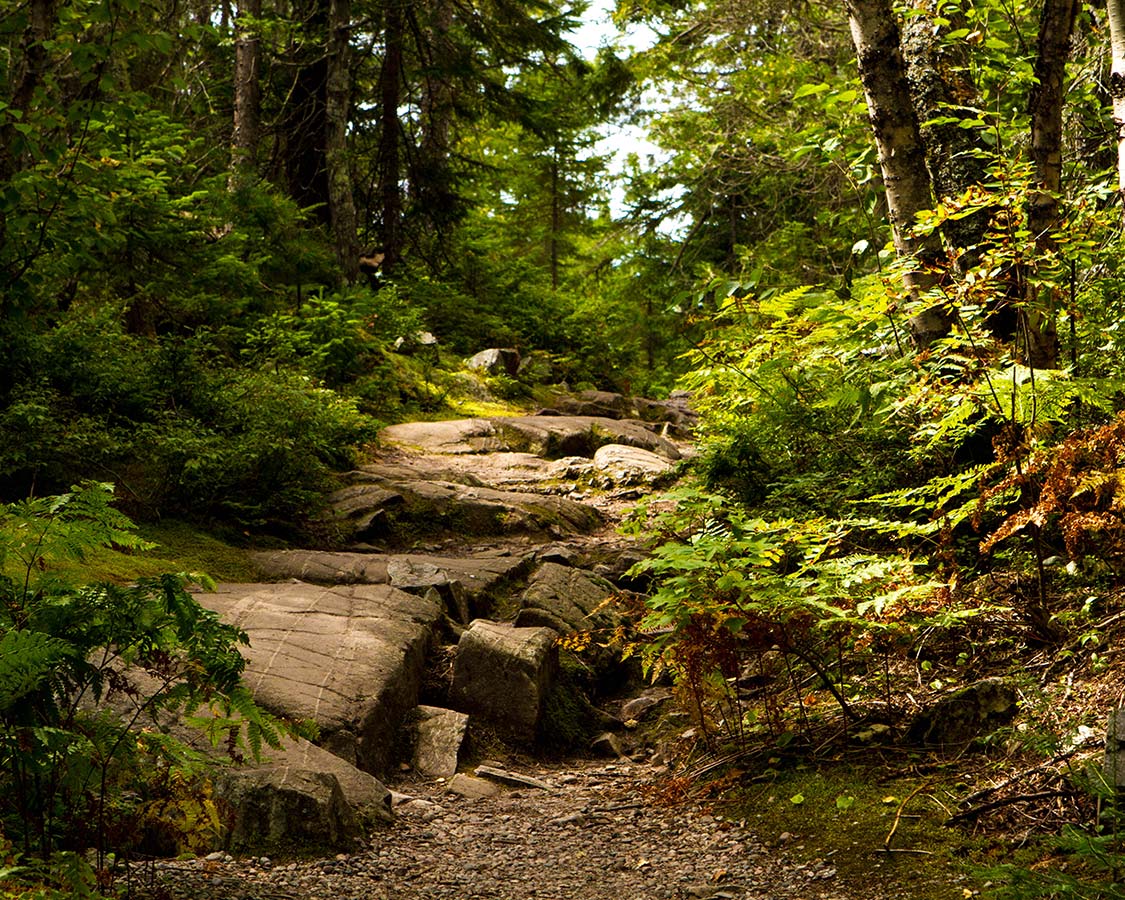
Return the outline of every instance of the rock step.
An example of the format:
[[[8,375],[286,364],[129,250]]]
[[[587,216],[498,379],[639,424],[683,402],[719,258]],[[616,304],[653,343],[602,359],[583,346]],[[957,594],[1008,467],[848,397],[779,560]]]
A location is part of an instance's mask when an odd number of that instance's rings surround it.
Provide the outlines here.
[[[592,457],[598,447],[607,444],[620,444],[648,450],[671,460],[681,459],[681,452],[674,442],[663,436],[647,423],[596,416],[535,415],[531,416],[479,418],[447,421],[404,423],[387,427],[380,434],[380,441],[419,452],[434,454],[474,454],[504,452],[524,452],[550,459],[571,456]]]

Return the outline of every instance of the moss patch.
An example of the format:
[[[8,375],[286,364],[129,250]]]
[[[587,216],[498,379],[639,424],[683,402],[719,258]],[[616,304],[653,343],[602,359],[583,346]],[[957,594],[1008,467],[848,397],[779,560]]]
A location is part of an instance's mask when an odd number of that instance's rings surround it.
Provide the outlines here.
[[[999,853],[1008,862],[1018,861],[1011,848],[943,825],[957,801],[955,788],[942,786],[940,778],[909,775],[901,760],[884,766],[848,763],[819,763],[815,769],[801,766],[787,770],[776,758],[765,771],[757,774],[734,772],[727,778],[737,784],[714,809],[729,821],[742,821],[766,843],[803,862],[819,861],[835,870],[835,882],[851,896],[861,897],[877,882],[882,893],[912,900],[952,900],[982,891],[985,881],[978,868],[995,862]]]
[[[203,573],[218,581],[254,582],[260,578],[260,572],[251,560],[248,549],[236,546],[182,522],[165,521],[155,524],[138,525],[139,536],[158,545],[148,552],[125,552],[108,548],[99,548],[87,551],[82,560],[52,562],[53,573],[69,581],[95,583],[100,582],[125,583],[170,572]]]

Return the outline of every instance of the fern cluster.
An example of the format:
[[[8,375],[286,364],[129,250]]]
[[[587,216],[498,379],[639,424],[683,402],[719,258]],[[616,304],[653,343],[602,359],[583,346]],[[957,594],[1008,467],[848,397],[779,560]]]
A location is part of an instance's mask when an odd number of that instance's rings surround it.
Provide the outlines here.
[[[257,757],[264,744],[277,746],[285,727],[256,706],[240,679],[246,662],[238,649],[247,642],[246,634],[199,605],[185,587],[202,576],[166,575],[128,585],[69,583],[56,575],[55,564],[101,546],[144,549],[129,520],[111,508],[112,486],[91,482],[59,496],[30,500],[0,508],[0,834],[10,837],[31,867],[24,874],[40,883],[62,883],[87,871],[68,862],[93,847],[102,866],[110,850],[118,854],[144,848],[145,830],[136,824],[152,817],[173,778],[176,784],[175,817],[187,828],[182,846],[194,846],[202,820],[219,822],[206,788],[204,756],[164,732],[177,719],[204,725],[211,744],[239,758],[244,751]],[[199,790],[198,800],[187,800],[189,783]]]

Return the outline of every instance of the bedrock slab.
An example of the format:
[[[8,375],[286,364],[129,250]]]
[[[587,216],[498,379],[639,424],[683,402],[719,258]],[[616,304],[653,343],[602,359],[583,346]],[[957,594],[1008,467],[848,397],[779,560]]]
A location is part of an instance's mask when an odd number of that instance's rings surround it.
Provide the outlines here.
[[[196,594],[200,603],[246,631],[251,645],[242,651],[248,660],[244,679],[260,704],[279,715],[314,721],[319,728],[322,746],[365,771],[381,775],[387,768],[398,729],[417,702],[427,652],[443,610],[435,599],[407,593],[388,585],[343,585],[328,587],[293,581],[285,584],[222,584],[213,592]]]
[[[428,423],[420,422],[399,424],[383,429],[379,437],[386,443],[430,454],[468,454],[504,452],[523,452],[551,459],[567,456],[591,457],[599,446],[614,443],[646,449],[674,461],[682,456],[676,445],[639,421],[613,419],[602,416],[535,415],[531,416],[483,418]]]
[[[517,534],[545,539],[592,531],[602,524],[602,517],[595,509],[580,502],[554,495],[504,490],[442,481],[417,481],[397,485],[392,492],[377,484],[359,483],[339,490],[330,497],[330,503],[339,521],[346,524],[354,540],[384,543],[400,544],[422,535],[450,533],[478,536]]]

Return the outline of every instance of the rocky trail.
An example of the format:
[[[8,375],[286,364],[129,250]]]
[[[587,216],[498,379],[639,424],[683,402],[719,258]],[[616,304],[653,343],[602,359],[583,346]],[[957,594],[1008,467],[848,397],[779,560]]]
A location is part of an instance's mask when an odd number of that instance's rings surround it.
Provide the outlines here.
[[[625,573],[643,552],[614,531],[621,515],[639,496],[674,477],[675,464],[690,451],[691,414],[680,398],[658,403],[590,392],[533,416],[398,425],[384,430],[382,458],[350,474],[331,500],[335,526],[348,536],[348,551],[294,550],[259,555],[267,583],[222,585],[198,599],[249,633],[247,680],[259,702],[274,713],[317,723],[318,745],[292,740],[259,765],[232,769],[215,790],[233,822],[224,850],[196,860],[157,863],[137,876],[142,896],[325,900],[396,898],[526,898],[635,900],[841,896],[832,864],[788,861],[783,847],[767,848],[744,823],[723,821],[704,808],[653,802],[666,766],[663,747],[646,746],[632,729],[669,696],[626,679],[612,654],[586,654],[578,668],[560,663],[559,635],[615,629],[623,618],[605,598],[639,588]],[[574,727],[575,716],[596,741],[571,748],[569,761],[547,761],[540,750]]]

